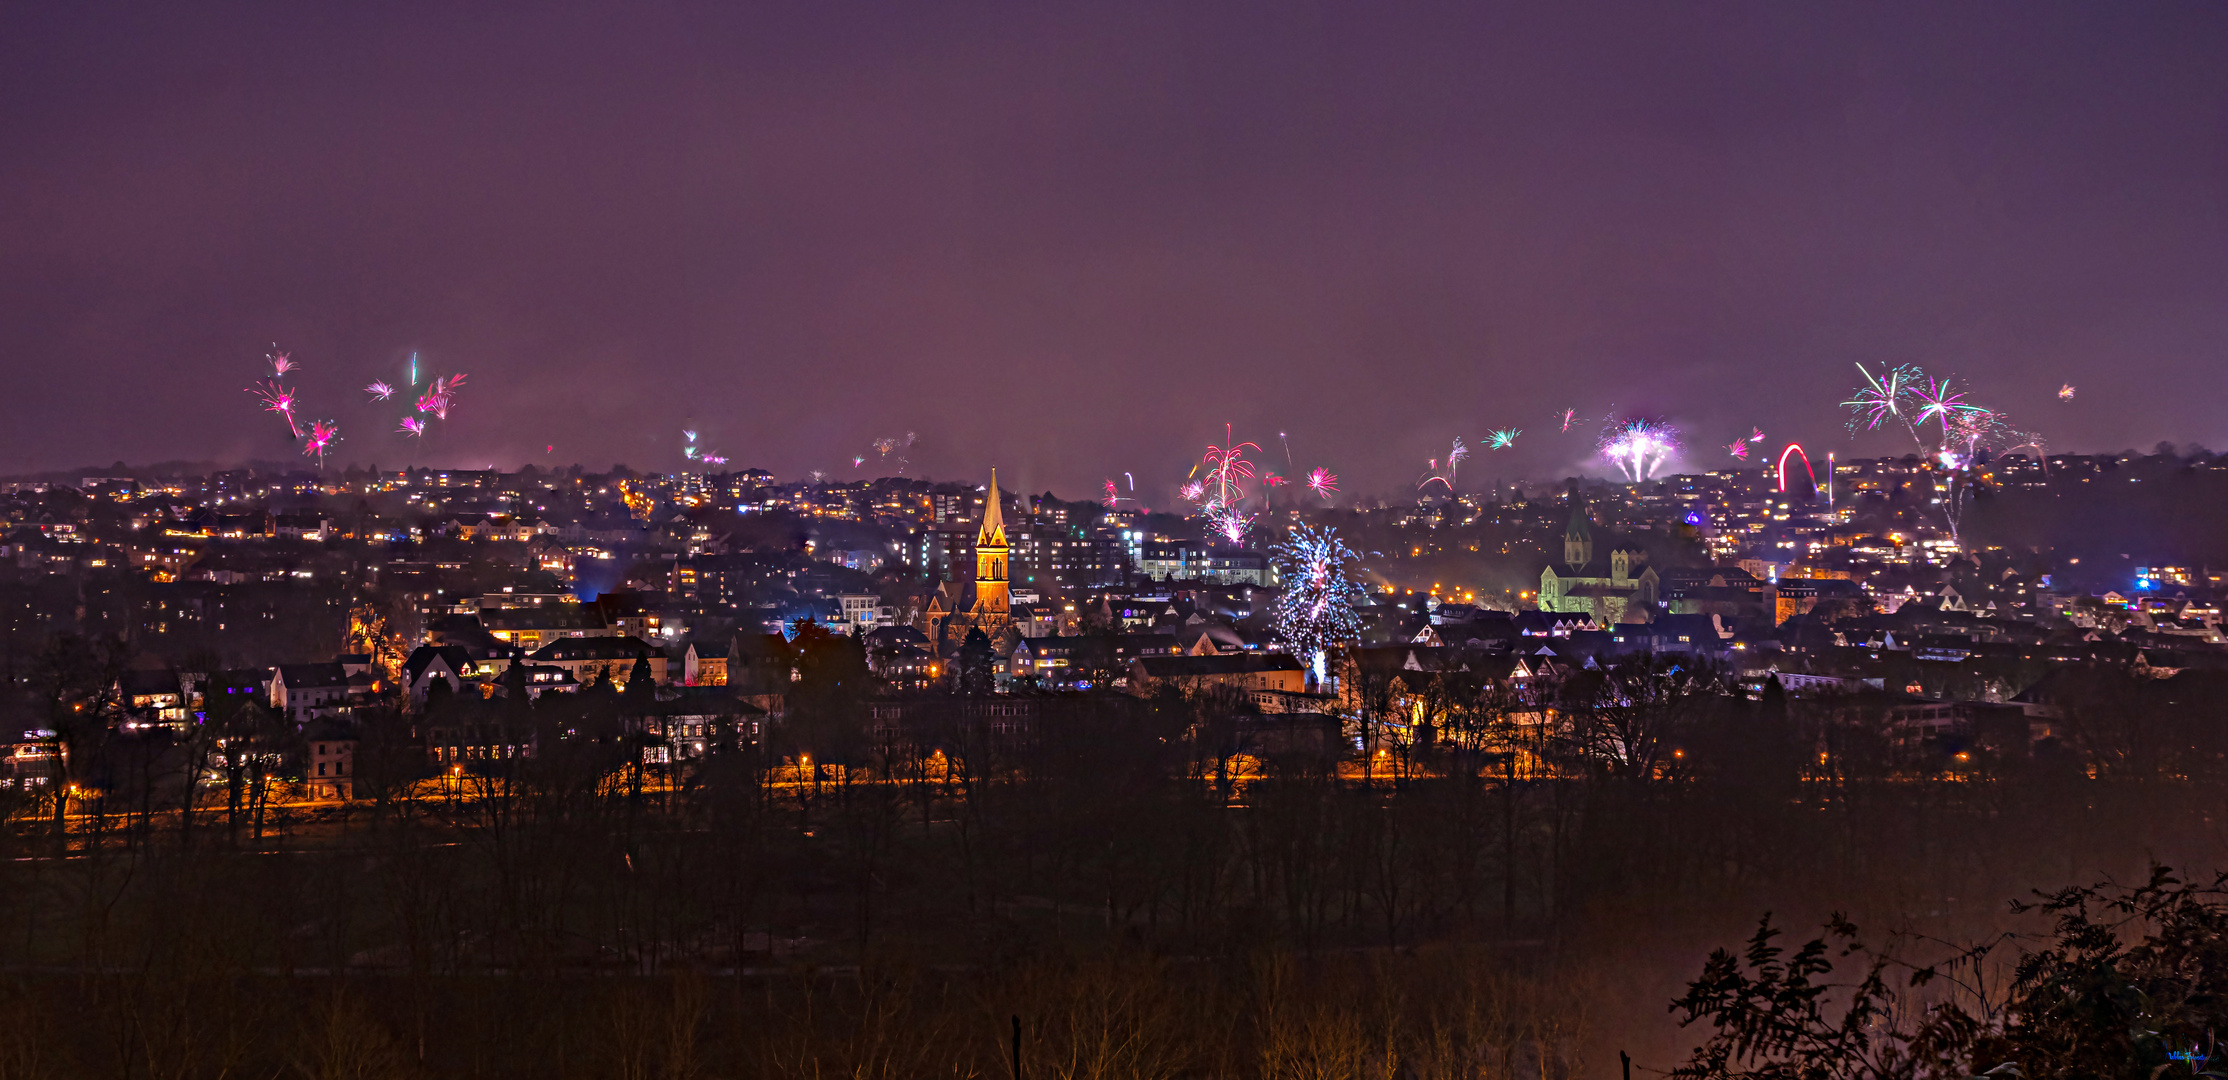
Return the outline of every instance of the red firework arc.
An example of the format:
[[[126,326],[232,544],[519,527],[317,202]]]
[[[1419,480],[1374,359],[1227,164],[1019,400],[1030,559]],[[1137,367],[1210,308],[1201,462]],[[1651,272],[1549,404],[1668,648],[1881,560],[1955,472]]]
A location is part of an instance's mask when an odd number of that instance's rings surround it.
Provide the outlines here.
[[[1777,465],[1778,483],[1778,491],[1784,494],[1787,490],[1787,473],[1786,464],[1789,456],[1794,455],[1800,457],[1806,473],[1810,480],[1813,492],[1817,489],[1815,474],[1804,450],[1798,443],[1789,442],[1779,456]]]

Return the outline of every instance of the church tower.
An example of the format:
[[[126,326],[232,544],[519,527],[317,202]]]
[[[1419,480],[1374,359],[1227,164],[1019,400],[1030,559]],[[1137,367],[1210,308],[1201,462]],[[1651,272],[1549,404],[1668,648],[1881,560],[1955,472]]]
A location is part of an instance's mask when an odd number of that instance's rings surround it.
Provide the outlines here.
[[[1591,562],[1593,546],[1582,494],[1575,483],[1571,485],[1569,496],[1571,516],[1564,540],[1566,565],[1575,573]]]
[[[993,468],[981,527],[976,542],[976,558],[975,613],[987,632],[1002,630],[1010,618],[1008,568],[1009,546],[1003,523],[1001,497]]]

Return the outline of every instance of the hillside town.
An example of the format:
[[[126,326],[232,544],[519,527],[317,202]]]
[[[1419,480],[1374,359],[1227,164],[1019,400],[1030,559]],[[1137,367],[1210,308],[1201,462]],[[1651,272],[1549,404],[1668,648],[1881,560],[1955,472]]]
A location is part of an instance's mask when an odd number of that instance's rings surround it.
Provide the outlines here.
[[[795,769],[813,753],[789,723],[789,693],[816,652],[850,656],[877,724],[900,723],[943,699],[1006,703],[975,711],[1052,724],[1081,696],[1217,693],[1238,741],[1367,765],[1380,755],[1414,764],[1449,737],[1450,681],[1532,692],[1633,656],[1688,658],[1747,694],[1838,695],[1870,702],[1911,768],[2056,750],[2054,686],[2068,673],[2103,668],[2161,679],[2228,668],[2217,595],[2228,567],[2093,565],[2043,544],[1962,543],[1943,519],[1939,472],[1917,457],[1800,464],[1674,476],[1658,481],[1514,485],[1439,497],[1272,510],[1235,546],[1196,518],[981,485],[898,478],[778,483],[764,471],[706,474],[351,469],[333,476],[245,469],[188,476],[135,472],[8,483],[0,555],[9,741],[0,785],[32,790],[67,781],[92,791],[120,781],[68,765],[54,710],[92,708],[114,738],[146,745],[186,785],[236,784],[245,758],[286,799],[351,799],[364,717],[376,710],[408,719],[385,751],[424,778],[538,752],[534,737],[499,722],[508,703],[557,695],[614,695],[644,765],[669,778],[720,747],[771,739]],[[1275,620],[1277,534],[1308,522],[1335,529],[1356,549],[1355,632],[1318,657],[1296,654]],[[2079,499],[2113,485],[2228,478],[2228,459],[2155,455],[2002,457],[1983,472],[1994,501]]]

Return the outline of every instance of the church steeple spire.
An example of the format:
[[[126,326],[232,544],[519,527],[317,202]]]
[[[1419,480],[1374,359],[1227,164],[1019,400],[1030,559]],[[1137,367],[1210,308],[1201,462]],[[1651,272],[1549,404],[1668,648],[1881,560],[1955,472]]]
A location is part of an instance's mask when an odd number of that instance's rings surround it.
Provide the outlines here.
[[[1583,495],[1574,480],[1569,488],[1569,500],[1571,507],[1571,516],[1564,539],[1566,565],[1575,573],[1591,562],[1593,545]]]
[[[977,540],[977,547],[993,546],[1003,548],[1008,546],[1003,527],[1001,500],[995,471],[993,467],[986,500],[986,507]]]
[[[1010,612],[1008,541],[1003,525],[1001,498],[993,469],[984,513],[976,544],[977,569],[974,614],[987,632],[1003,631]]]

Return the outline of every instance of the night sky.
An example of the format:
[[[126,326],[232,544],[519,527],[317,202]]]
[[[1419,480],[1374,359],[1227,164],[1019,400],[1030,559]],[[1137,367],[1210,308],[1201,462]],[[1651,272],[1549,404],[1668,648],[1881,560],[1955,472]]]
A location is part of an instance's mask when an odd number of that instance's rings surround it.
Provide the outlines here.
[[[1887,438],[1849,440],[1839,410],[1860,362],[1916,362],[1947,372],[2069,452],[2228,440],[2228,4],[1578,4],[822,3],[649,3],[502,13],[485,4],[9,4],[0,30],[0,471],[292,455],[283,427],[242,393],[274,339],[301,361],[306,412],[342,423],[341,460],[469,466],[565,463],[675,470],[684,425],[741,465],[846,476],[875,437],[917,431],[913,471],[1085,495],[1126,470],[1158,501],[1229,421],[1277,466],[1331,466],[1354,492],[1405,490],[1452,437],[1522,427],[1517,450],[1473,458],[1461,486],[1564,475],[1586,460],[1592,437],[1554,433],[1550,412],[1658,414],[1689,432],[1688,467],[1715,467],[1749,426],[1847,453],[1901,450]],[[421,446],[392,434],[400,407],[366,405],[363,383],[398,376],[412,348],[429,372],[470,372],[454,418]]]

